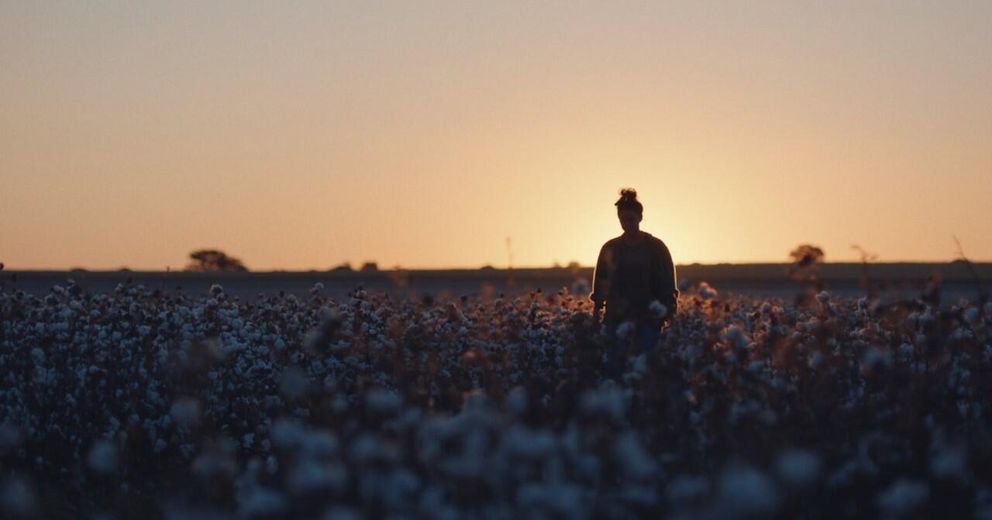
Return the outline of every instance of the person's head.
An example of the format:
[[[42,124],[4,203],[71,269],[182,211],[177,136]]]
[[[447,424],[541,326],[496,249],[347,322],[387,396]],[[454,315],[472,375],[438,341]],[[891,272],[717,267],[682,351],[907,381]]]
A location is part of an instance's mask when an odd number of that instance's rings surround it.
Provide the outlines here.
[[[622,227],[625,232],[633,232],[639,230],[639,223],[641,222],[643,213],[643,206],[637,199],[637,195],[636,190],[629,188],[620,190],[620,199],[616,202],[618,217]]]

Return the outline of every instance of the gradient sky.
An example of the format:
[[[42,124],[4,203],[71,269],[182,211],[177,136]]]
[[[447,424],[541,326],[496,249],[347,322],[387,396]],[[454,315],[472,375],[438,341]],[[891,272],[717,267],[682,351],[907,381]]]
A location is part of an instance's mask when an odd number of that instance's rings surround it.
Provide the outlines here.
[[[56,2],[0,0],[0,259],[10,268],[180,268],[196,247],[222,248],[254,269],[324,269],[342,262],[377,261],[381,267],[471,267],[508,264],[507,236],[516,267],[575,261],[591,266],[602,242],[621,233],[613,204],[622,185],[636,187],[646,208],[642,228],[667,242],[677,263],[780,261],[801,241],[821,245],[830,261],[858,259],[850,244],[859,244],[885,261],[946,261],[955,257],[954,234],[974,260],[992,260],[992,5],[990,1],[716,2],[190,2]]]

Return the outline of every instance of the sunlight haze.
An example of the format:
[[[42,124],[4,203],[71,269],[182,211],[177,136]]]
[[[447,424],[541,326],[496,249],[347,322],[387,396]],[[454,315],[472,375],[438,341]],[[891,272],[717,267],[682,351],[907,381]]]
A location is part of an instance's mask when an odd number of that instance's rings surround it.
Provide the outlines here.
[[[620,187],[635,187],[645,207],[642,229],[666,241],[677,263],[784,261],[799,242],[818,244],[831,262],[857,260],[852,243],[878,254],[879,261],[950,261],[956,256],[955,235],[973,260],[992,260],[992,2],[624,2],[485,3],[481,2],[0,2],[0,259],[9,268],[178,269],[193,249],[217,248],[239,258],[251,269],[326,269],[346,261],[412,268],[508,266],[550,266],[553,262],[592,265],[603,242],[621,233],[614,206]]]

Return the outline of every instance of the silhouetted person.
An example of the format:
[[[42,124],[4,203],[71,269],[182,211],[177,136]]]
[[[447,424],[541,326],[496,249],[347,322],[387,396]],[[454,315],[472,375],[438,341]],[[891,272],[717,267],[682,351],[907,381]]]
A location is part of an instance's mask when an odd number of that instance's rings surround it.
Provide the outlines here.
[[[616,337],[618,327],[629,320],[633,326],[632,331],[646,350],[652,348],[659,337],[661,326],[677,312],[677,299],[676,274],[670,252],[663,241],[639,229],[644,207],[637,199],[636,191],[632,189],[623,189],[619,200],[615,203],[623,234],[606,242],[601,248],[594,273],[592,291],[590,298],[594,303],[594,316],[599,320],[601,311],[605,305],[605,314],[602,321],[609,336]]]

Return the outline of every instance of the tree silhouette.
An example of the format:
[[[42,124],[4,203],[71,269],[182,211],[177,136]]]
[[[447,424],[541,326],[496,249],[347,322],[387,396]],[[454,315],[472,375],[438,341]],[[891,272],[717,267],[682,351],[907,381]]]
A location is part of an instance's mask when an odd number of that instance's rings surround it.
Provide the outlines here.
[[[201,249],[190,253],[191,262],[186,267],[186,271],[211,272],[248,272],[247,268],[239,259],[232,257],[221,251],[212,249]]]
[[[793,249],[789,254],[793,261],[788,270],[789,276],[793,279],[802,282],[807,282],[811,284],[812,288],[818,291],[823,289],[819,274],[819,265],[825,257],[825,253],[820,247],[808,244],[802,244]]]
[[[823,250],[819,247],[808,244],[802,244],[789,253],[797,268],[801,268],[812,267],[821,261],[825,257]]]

